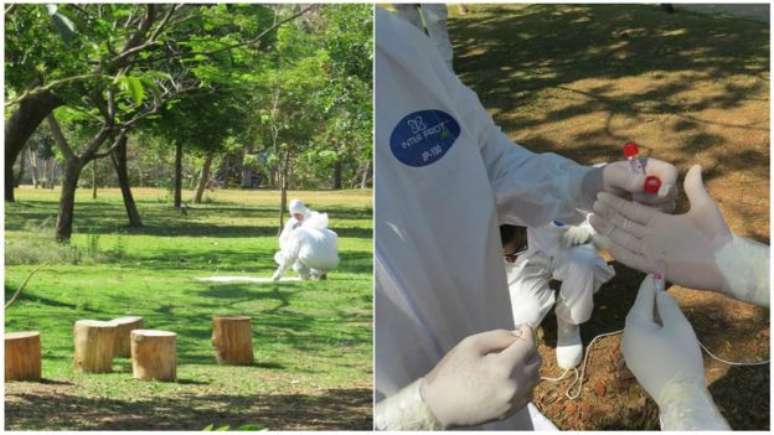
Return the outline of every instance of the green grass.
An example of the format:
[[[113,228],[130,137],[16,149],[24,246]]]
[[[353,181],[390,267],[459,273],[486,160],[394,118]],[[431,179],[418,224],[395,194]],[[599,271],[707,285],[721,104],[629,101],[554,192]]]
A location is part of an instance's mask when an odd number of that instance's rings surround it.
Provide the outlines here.
[[[35,266],[35,260],[50,262],[37,273],[17,301],[6,312],[6,331],[37,330],[42,334],[44,384],[12,383],[7,387],[6,422],[7,429],[167,429],[200,430],[206,426],[255,424],[272,429],[370,429],[372,354],[372,254],[371,191],[290,192],[314,208],[330,213],[331,228],[339,233],[340,266],[325,281],[272,284],[217,284],[196,282],[194,278],[220,274],[268,277],[275,267],[272,257],[277,248],[278,192],[224,191],[209,193],[208,203],[191,207],[186,217],[168,205],[166,192],[154,189],[134,190],[145,225],[141,228],[128,228],[120,193],[113,189],[101,190],[96,201],[83,189],[77,197],[73,247],[81,255],[52,255],[59,248],[46,240],[52,239],[58,192],[18,188],[16,203],[6,205],[6,301]],[[130,359],[115,358],[113,374],[82,374],[72,370],[72,324],[79,319],[108,319],[126,315],[144,316],[146,327],[177,332],[178,380],[175,384],[132,380]],[[210,340],[212,314],[245,314],[252,317],[255,365],[250,367],[216,366]],[[18,259],[25,248],[41,253]]]

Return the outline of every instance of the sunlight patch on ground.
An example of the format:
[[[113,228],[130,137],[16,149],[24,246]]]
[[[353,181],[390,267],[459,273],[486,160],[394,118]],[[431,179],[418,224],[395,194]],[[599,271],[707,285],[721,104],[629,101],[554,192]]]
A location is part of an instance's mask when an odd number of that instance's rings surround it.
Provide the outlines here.
[[[226,283],[274,283],[270,277],[261,277],[239,276],[211,276],[209,277],[195,278],[196,281],[203,282]],[[278,282],[292,282],[301,281],[300,277],[282,277]]]

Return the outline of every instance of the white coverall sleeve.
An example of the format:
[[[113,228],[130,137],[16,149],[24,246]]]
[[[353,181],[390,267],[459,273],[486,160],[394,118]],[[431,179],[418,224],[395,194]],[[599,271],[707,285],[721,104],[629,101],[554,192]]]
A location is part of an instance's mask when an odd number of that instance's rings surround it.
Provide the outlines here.
[[[723,292],[736,299],[745,302],[766,307],[770,307],[769,265],[770,257],[769,246],[741,237],[733,235],[731,241],[720,248],[716,255],[718,267],[725,280]]]
[[[279,237],[279,245],[281,251],[289,238],[295,224],[295,219],[290,218],[285,224],[281,233]]]
[[[667,431],[701,430],[708,431],[730,430],[730,427],[717,408],[707,388],[694,382],[682,382],[675,380],[666,384],[661,392],[659,400],[660,420],[661,429]]]
[[[272,277],[275,282],[280,279],[288,268],[292,266],[297,260],[300,252],[301,242],[297,234],[291,231],[285,241],[282,249],[279,253],[279,255],[275,255],[275,260],[279,265]]]
[[[595,198],[596,190],[590,195],[583,195],[583,177],[594,168],[584,166],[553,153],[536,154],[513,142],[504,134],[481,104],[477,95],[450,72],[447,89],[454,97],[456,106],[459,110],[465,126],[471,130],[470,134],[478,144],[495,197],[500,222],[536,227],[552,220],[558,220],[567,224],[580,223],[584,217],[576,209],[591,210]]]
[[[421,378],[376,404],[374,415],[374,423],[376,430],[398,431],[403,430],[443,430],[441,423],[435,418],[430,409],[421,397],[420,390]]]

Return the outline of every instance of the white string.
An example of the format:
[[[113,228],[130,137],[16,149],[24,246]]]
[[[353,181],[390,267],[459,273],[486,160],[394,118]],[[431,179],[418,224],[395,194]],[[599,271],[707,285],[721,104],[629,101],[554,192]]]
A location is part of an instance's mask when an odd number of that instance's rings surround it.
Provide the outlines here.
[[[725,360],[713,354],[700,340],[699,343],[703,350],[712,358],[722,363],[733,366],[759,366],[769,364],[770,360],[761,361],[755,362],[734,362]]]
[[[575,373],[575,379],[569,385],[564,395],[571,400],[576,400],[581,396],[583,380],[585,376],[585,370],[593,344],[600,338],[621,334],[625,330],[618,330],[597,335],[591,341],[586,348],[586,350],[579,375],[577,368],[567,369],[558,378],[546,377],[541,377],[541,380],[554,383],[559,382],[565,378],[567,374],[571,371]],[[755,362],[738,362],[728,361],[717,356],[710,351],[702,342],[697,339],[700,346],[710,357],[722,363],[733,366],[759,366],[769,364],[770,360]],[[571,392],[577,383],[577,390],[575,394]]]

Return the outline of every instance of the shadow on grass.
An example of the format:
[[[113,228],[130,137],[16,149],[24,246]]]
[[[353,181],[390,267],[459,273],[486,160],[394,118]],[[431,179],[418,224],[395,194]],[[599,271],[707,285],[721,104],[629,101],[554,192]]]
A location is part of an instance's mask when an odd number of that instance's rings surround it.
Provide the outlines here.
[[[243,207],[221,207],[189,208],[188,215],[183,215],[172,207],[148,204],[148,207],[138,207],[145,226],[139,227],[129,227],[122,203],[113,202],[83,202],[76,204],[74,234],[111,234],[118,233],[132,235],[227,237],[231,238],[246,237],[277,236],[278,226],[252,225],[219,225],[208,221],[220,222],[230,219],[249,220],[276,220],[276,210],[270,209]],[[55,220],[57,213],[57,205],[55,201],[21,200],[13,205],[13,210],[6,214],[6,231],[22,231],[29,224]],[[341,237],[363,238],[370,239],[372,235],[371,229],[337,224],[337,220],[371,220],[372,214],[370,210],[350,208],[337,208],[330,213],[331,227]]]
[[[43,394],[22,393],[18,394],[7,394],[5,408],[5,430],[184,430],[198,431],[211,424],[217,427],[229,425],[233,428],[248,424],[256,424],[274,430],[372,430],[372,390],[363,388],[325,389],[318,394],[260,394],[235,396],[215,394],[204,395],[182,394],[173,398],[154,398],[150,400],[125,401],[106,398],[87,398],[63,393]]]

